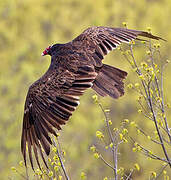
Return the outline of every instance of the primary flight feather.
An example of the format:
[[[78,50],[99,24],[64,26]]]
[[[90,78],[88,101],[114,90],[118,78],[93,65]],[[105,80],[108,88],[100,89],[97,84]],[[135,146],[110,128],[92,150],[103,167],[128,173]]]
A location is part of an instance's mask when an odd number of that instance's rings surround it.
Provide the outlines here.
[[[61,130],[61,126],[66,123],[79,104],[79,96],[83,95],[85,90],[91,87],[101,96],[105,96],[109,95],[113,98],[118,98],[124,94],[124,86],[123,79],[127,76],[127,72],[123,71],[119,69],[102,63],[103,57],[123,42],[128,43],[133,40],[137,39],[137,36],[141,36],[159,40],[161,38],[146,32],[121,28],[101,27],[92,27],[87,29],[81,34],[69,43],[63,44],[56,44],[48,47],[41,55],[51,55],[51,63],[49,68],[44,75],[30,86],[26,99],[24,111],[22,135],[21,142],[21,149],[24,159],[25,165],[27,165],[26,160],[26,146],[28,146],[28,153],[32,169],[34,169],[33,163],[32,152],[33,150],[38,166],[40,167],[38,156],[38,150],[40,154],[46,166],[47,166],[42,150],[42,147],[47,156],[49,155],[52,142],[49,134],[57,135],[55,129]]]

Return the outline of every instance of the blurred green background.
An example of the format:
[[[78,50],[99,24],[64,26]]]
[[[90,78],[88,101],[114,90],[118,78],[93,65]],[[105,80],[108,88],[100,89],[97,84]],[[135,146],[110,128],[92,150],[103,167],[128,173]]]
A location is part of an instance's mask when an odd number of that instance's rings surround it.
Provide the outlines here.
[[[151,26],[153,34],[161,36],[169,42],[162,43],[162,56],[167,59],[171,59],[171,27],[170,23],[171,17],[171,0],[165,0],[100,0],[96,1],[88,0],[84,1],[76,0],[0,0],[0,97],[0,179],[6,179],[10,178],[19,179],[19,177],[14,175],[11,171],[11,166],[16,166],[22,158],[20,150],[20,141],[22,124],[23,110],[24,103],[28,87],[46,71],[50,63],[50,56],[42,57],[41,54],[44,49],[54,43],[62,43],[70,41],[78,35],[85,29],[91,26],[103,26],[122,27],[122,22],[128,22],[128,28],[141,30],[145,30]],[[81,99],[81,104],[72,117],[67,125],[63,129],[60,139],[62,145],[66,151],[66,167],[72,179],[80,179],[80,174],[83,170],[87,175],[87,179],[102,179],[106,176],[112,176],[112,172],[101,162],[94,159],[89,151],[89,147],[96,142],[95,132],[104,126],[103,115],[98,106],[93,103],[92,96],[94,94],[93,90],[88,90]],[[136,95],[126,90],[125,96],[116,101],[109,98],[101,98],[103,105],[111,110],[111,117],[114,127],[118,126],[120,121],[127,118],[135,121],[142,118],[137,115],[137,105],[134,100]],[[121,150],[122,156],[119,157],[119,165],[129,170],[136,161],[140,164],[141,170],[135,175],[136,179],[148,179],[150,172],[158,170],[160,166],[153,160],[149,161],[144,156],[133,153],[126,144]],[[115,51],[106,56],[105,63],[113,65],[126,71],[130,72],[126,84],[130,83],[134,77],[128,64],[119,51]],[[170,64],[167,68],[164,76],[166,97],[171,99],[171,81],[168,80],[171,75]],[[136,55],[140,57],[143,52],[137,46],[136,51]],[[148,147],[152,146],[150,141],[143,143]],[[142,121],[144,127],[148,126],[148,121]]]

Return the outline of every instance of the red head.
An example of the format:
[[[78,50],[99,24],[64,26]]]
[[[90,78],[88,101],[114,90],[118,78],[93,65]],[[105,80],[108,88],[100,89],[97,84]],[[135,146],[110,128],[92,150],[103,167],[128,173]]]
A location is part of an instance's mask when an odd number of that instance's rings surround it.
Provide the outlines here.
[[[41,55],[43,56],[47,55],[51,55],[49,54],[51,47],[50,45],[49,47],[45,49]]]

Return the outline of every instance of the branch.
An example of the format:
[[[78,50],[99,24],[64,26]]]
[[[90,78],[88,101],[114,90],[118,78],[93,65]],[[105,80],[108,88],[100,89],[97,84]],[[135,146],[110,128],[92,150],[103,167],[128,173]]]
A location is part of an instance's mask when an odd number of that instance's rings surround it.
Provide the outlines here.
[[[61,166],[66,180],[70,180],[69,176],[67,174],[64,164],[62,160],[61,154],[59,150],[60,150],[60,144],[58,139],[58,142],[59,148],[57,148],[57,145],[53,136],[53,143],[54,145],[57,149],[57,153]]]

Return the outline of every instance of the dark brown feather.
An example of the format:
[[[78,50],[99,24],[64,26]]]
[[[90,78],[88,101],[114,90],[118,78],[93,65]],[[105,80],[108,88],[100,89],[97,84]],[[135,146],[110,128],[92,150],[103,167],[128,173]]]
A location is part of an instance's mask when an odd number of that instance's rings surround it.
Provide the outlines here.
[[[21,142],[21,149],[24,159],[25,164],[27,167],[26,154],[26,146],[28,146],[28,153],[32,169],[34,170],[32,151],[33,151],[36,159],[37,165],[41,168],[38,156],[38,149],[46,168],[47,164],[44,156],[43,149],[47,155],[49,155],[52,142],[50,136],[50,134],[57,136],[56,129],[60,130],[62,125],[66,123],[79,104],[79,96],[83,95],[86,89],[92,87],[99,95],[104,96],[108,95],[114,98],[118,98],[124,94],[124,86],[123,79],[126,77],[127,73],[119,69],[102,63],[103,57],[123,42],[127,43],[135,39],[139,36],[150,38],[158,40],[163,39],[146,32],[120,28],[100,27],[92,27],[87,29],[80,35],[71,42],[64,44],[55,44],[49,48],[49,53],[52,57],[50,66],[46,73],[38,80],[30,86],[26,99],[23,120],[23,126]]]

